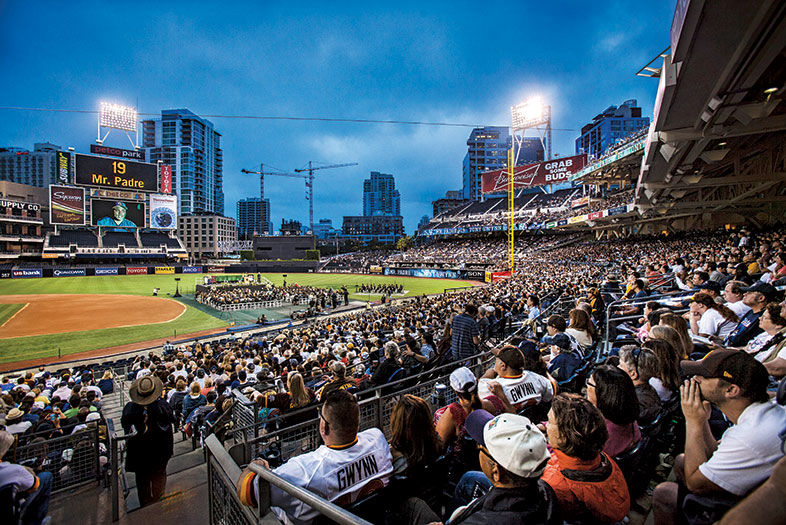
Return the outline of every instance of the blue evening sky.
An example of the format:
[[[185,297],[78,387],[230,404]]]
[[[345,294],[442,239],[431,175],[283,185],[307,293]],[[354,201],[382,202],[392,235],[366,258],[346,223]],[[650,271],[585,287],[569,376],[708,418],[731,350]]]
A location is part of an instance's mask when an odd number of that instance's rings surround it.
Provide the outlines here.
[[[387,6],[373,2],[61,2],[0,0],[0,106],[79,109],[96,109],[101,99],[137,106],[142,113],[185,107],[198,114],[316,117],[430,121],[509,126],[509,106],[536,94],[551,102],[554,129],[554,153],[571,156],[579,129],[605,107],[636,97],[646,116],[651,116],[657,80],[635,77],[635,72],[667,47],[675,0],[640,1],[394,2]],[[340,228],[342,216],[362,214],[362,182],[372,170],[394,174],[400,191],[406,231],[411,234],[421,216],[431,213],[431,201],[461,186],[461,170],[470,128],[214,118],[215,127],[223,135],[225,214],[234,216],[237,199],[258,195],[257,177],[240,174],[240,168],[257,169],[260,163],[287,171],[304,167],[309,160],[321,163],[358,162],[359,166],[317,172],[315,219],[329,218]],[[96,115],[0,110],[0,146],[33,147],[33,143],[47,141],[87,152],[96,135]],[[279,227],[283,217],[308,222],[303,180],[266,177],[266,197],[271,198],[273,226]],[[114,131],[106,144],[125,148],[128,139]]]

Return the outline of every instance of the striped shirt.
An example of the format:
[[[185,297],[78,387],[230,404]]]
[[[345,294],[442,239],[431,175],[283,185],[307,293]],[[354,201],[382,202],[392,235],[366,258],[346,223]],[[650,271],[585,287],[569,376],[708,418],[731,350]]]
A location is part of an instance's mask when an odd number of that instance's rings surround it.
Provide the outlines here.
[[[472,317],[465,313],[454,316],[452,323],[452,342],[451,349],[453,360],[465,359],[477,353],[477,347],[472,338],[480,336],[480,329],[478,324]]]

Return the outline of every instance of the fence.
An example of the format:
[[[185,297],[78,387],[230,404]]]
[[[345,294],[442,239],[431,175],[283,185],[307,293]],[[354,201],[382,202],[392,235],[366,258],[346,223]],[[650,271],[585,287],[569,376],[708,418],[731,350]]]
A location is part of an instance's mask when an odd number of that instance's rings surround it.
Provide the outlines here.
[[[49,471],[53,476],[53,484],[52,491],[56,492],[73,488],[80,485],[98,480],[101,476],[101,458],[107,459],[107,453],[100,448],[99,428],[95,426],[68,435],[46,439],[39,436],[11,450],[4,459],[9,461],[27,466],[36,471]]]
[[[264,456],[275,460],[285,461],[293,456],[316,449],[321,443],[319,431],[319,418],[313,417],[304,422],[277,429],[281,423],[286,423],[286,418],[300,416],[314,410],[313,406],[262,422],[257,421],[250,426],[237,425],[234,431],[235,440],[237,444],[232,454],[242,454],[243,463],[249,462],[251,458]],[[453,363],[367,391],[358,393],[361,399],[359,403],[360,413],[360,431],[375,427],[381,429],[389,439],[390,435],[388,424],[393,408],[402,395],[411,394],[431,401],[431,405],[445,405],[457,400],[455,393],[450,387],[445,389],[444,398],[437,399],[434,395],[436,384],[449,385],[449,374],[456,368],[457,363]],[[474,358],[470,368],[478,378],[493,360],[493,356],[480,354]],[[254,403],[235,402],[236,416],[248,420],[257,415]]]
[[[225,304],[211,304],[212,307],[220,311],[229,311],[253,309],[266,309],[284,306],[284,301],[280,300],[274,300],[272,301],[267,301],[247,303]]]

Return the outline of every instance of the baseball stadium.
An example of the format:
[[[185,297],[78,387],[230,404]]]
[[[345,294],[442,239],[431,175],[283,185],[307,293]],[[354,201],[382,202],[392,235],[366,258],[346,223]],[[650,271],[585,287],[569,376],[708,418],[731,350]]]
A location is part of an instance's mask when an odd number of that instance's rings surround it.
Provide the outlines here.
[[[511,105],[509,127],[411,119],[346,117],[258,114],[197,114],[183,108],[145,114],[133,107],[102,101],[98,110],[23,106],[9,100],[0,112],[20,112],[34,127],[41,113],[73,116],[75,143],[88,128],[99,131],[88,151],[36,142],[35,151],[0,147],[0,524],[206,523],[211,525],[314,524],[690,524],[786,524],[786,103],[786,3],[771,0],[753,2],[674,0],[672,18],[639,20],[625,9],[625,29],[614,33],[618,20],[587,21],[598,33],[558,35],[575,43],[564,54],[602,60],[563,77],[573,97],[540,95]],[[433,151],[442,148],[442,128],[467,128],[461,187],[434,201],[411,236],[404,235],[404,214],[415,216],[401,194],[418,187],[432,166],[414,167],[400,187],[360,150],[381,138],[392,159],[402,153],[387,126],[412,126]],[[316,151],[358,155],[357,162],[308,163],[288,173],[264,163],[256,170],[231,166],[258,195],[237,200],[237,219],[224,215],[224,143],[272,140],[277,126],[375,129],[374,134],[300,140]],[[177,66],[207,68],[229,78],[239,58],[287,53],[223,33],[219,43],[202,36],[182,45]],[[372,173],[363,183],[363,215],[346,215],[341,230],[326,218],[314,223],[314,209],[336,207],[348,190],[321,171],[355,166]],[[631,97],[572,129],[605,75],[648,85],[646,105]],[[362,46],[340,55],[344,68],[361,61],[371,77],[400,57],[375,54],[367,33]],[[444,48],[463,56],[462,46],[444,44],[437,29],[412,41],[432,74],[456,74],[426,57]],[[298,178],[307,202],[265,197],[271,177]],[[271,204],[295,207],[308,222],[283,218],[280,230],[272,231]],[[552,133],[574,132],[575,155],[553,153]],[[296,89],[287,74],[261,69],[282,84],[271,101]],[[330,56],[343,46],[333,35],[314,47]],[[408,51],[391,84],[417,62]],[[520,62],[506,52],[500,55],[506,76]],[[297,47],[298,67],[320,74]],[[623,53],[639,70],[619,75]],[[232,43],[232,59],[217,58],[225,40]],[[477,7],[467,19],[467,28],[483,23]],[[418,27],[418,20],[390,15],[390,20]],[[523,34],[525,13],[511,6]],[[484,48],[483,69],[496,69]],[[235,79],[220,94],[232,98]],[[420,146],[404,148],[415,159]],[[211,121],[228,124],[219,134]]]

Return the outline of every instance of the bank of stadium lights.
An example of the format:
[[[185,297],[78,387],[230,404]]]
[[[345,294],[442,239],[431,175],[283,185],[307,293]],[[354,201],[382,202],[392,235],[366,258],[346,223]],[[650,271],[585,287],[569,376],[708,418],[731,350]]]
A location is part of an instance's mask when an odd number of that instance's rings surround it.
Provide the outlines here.
[[[124,131],[129,140],[134,148],[138,150],[138,112],[135,108],[114,103],[106,102],[101,101],[98,116],[98,134],[96,142],[101,145],[113,129]],[[102,128],[107,129],[106,134],[102,136]],[[131,136],[131,131],[136,135],[133,139]]]

